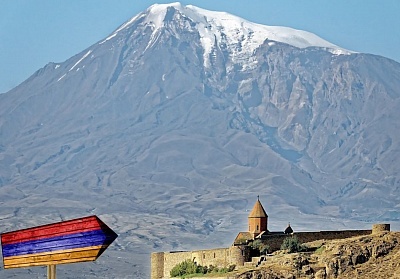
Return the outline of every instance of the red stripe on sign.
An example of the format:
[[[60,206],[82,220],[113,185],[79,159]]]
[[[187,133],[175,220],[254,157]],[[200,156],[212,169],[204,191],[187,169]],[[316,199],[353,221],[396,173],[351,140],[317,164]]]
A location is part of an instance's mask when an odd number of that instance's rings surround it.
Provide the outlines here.
[[[31,228],[16,231],[2,234],[1,237],[1,241],[3,245],[16,243],[53,237],[65,235],[82,232],[86,232],[101,229],[103,223],[95,216],[91,216],[67,221]]]

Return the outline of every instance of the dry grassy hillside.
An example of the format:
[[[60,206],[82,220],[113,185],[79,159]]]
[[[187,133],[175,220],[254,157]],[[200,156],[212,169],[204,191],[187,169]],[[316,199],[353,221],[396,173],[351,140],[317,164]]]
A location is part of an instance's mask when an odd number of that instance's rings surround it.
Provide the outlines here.
[[[388,232],[340,240],[326,241],[318,241],[306,244],[313,252],[289,254],[279,251],[272,256],[267,256],[265,261],[256,269],[244,272],[235,278],[242,279],[279,279],[283,278],[287,279],[312,278],[319,279],[342,278],[350,278],[377,279],[400,278],[400,232]]]

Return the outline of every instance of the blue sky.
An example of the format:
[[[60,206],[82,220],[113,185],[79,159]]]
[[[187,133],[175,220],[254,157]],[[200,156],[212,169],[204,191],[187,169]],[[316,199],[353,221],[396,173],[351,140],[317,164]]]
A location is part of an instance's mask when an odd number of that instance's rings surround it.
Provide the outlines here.
[[[62,62],[105,37],[130,18],[155,3],[169,3],[174,1],[126,0],[1,0],[0,5],[0,92],[5,92],[13,88],[49,62]],[[400,62],[400,15],[400,0],[241,0],[193,0],[191,1],[179,1],[183,4],[190,4],[210,10],[225,11],[254,22],[269,25],[286,26],[311,32],[337,45],[350,50],[381,55]]]

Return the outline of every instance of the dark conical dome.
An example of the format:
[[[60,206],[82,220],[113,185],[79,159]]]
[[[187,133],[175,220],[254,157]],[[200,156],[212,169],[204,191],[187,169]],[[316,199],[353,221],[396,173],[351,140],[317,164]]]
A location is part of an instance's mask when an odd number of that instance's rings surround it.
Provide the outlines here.
[[[290,224],[290,222],[284,232],[286,234],[292,234],[293,233],[293,229],[291,228]]]

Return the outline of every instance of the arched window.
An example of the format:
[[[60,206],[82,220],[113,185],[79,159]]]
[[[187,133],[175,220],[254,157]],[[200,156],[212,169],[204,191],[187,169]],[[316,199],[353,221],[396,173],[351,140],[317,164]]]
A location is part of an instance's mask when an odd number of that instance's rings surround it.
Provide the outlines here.
[[[259,230],[259,226],[257,224],[256,228],[257,232]]]

